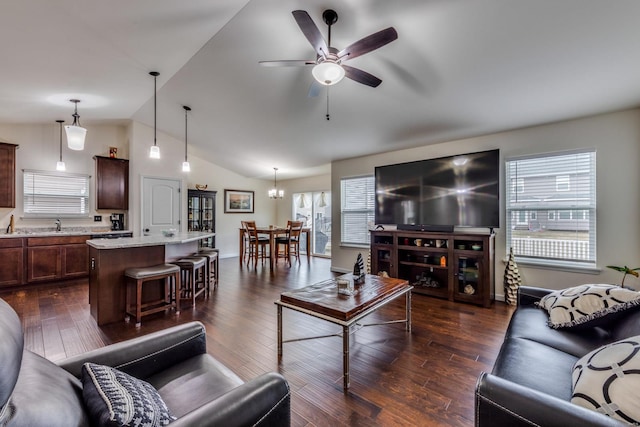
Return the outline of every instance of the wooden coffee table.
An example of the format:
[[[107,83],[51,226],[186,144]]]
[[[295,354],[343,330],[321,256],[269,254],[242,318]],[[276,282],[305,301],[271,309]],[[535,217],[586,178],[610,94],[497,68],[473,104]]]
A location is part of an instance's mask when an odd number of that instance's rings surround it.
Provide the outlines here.
[[[349,296],[337,293],[337,279],[344,279],[353,281],[351,273],[337,278],[318,283],[307,287],[282,293],[280,299],[275,302],[277,309],[278,359],[281,360],[283,351],[283,343],[336,336],[343,336],[343,387],[346,392],[349,387],[349,352],[351,327],[355,324],[362,327],[395,323],[405,323],[407,332],[411,332],[411,292],[413,288],[406,280],[367,275],[363,284],[355,286],[355,291],[353,295]],[[282,315],[283,307],[303,313],[342,326],[342,333],[294,339],[283,340]],[[402,295],[406,297],[406,315],[405,319],[375,323],[363,324],[356,323],[371,313]]]

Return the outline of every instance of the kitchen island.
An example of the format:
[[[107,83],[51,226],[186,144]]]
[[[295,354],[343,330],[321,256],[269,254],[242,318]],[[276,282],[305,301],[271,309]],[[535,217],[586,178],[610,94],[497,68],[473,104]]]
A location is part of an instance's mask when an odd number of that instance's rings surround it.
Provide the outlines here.
[[[198,241],[214,236],[215,233],[205,232],[186,232],[176,234],[170,237],[159,235],[110,239],[92,239],[85,242],[89,247],[90,272],[89,277],[89,294],[90,312],[98,325],[102,325],[125,320],[125,304],[126,290],[124,272],[127,268],[136,267],[147,267],[173,261],[198,251]],[[145,286],[142,301],[157,298],[160,293],[162,285],[159,281],[157,286]]]

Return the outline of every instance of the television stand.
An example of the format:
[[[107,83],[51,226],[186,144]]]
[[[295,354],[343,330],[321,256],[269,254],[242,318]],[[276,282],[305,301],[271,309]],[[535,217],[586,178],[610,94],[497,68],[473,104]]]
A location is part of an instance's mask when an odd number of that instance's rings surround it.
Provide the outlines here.
[[[470,303],[490,307],[495,295],[495,235],[492,229],[490,233],[437,232],[405,230],[371,231],[371,273],[377,274],[384,270],[392,277],[407,280],[414,288],[413,292],[442,298],[450,300]]]

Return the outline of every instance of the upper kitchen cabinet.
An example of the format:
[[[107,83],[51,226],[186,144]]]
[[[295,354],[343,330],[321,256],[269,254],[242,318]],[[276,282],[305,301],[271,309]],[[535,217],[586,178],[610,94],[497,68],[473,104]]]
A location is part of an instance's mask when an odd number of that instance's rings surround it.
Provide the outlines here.
[[[97,195],[96,200],[96,209],[128,210],[128,201],[129,161],[125,159],[95,156],[96,164],[96,191]]]
[[[0,207],[5,208],[15,208],[15,188],[16,184],[15,177],[16,151],[19,145],[4,143],[0,143]]]

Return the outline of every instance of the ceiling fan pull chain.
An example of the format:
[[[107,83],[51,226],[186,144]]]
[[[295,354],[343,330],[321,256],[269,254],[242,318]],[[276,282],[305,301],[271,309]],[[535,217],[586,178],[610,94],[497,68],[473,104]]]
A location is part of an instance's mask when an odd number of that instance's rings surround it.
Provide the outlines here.
[[[328,121],[330,120],[329,107],[329,87],[327,87],[326,94],[327,92],[326,102],[327,106],[326,111],[326,120]]]

